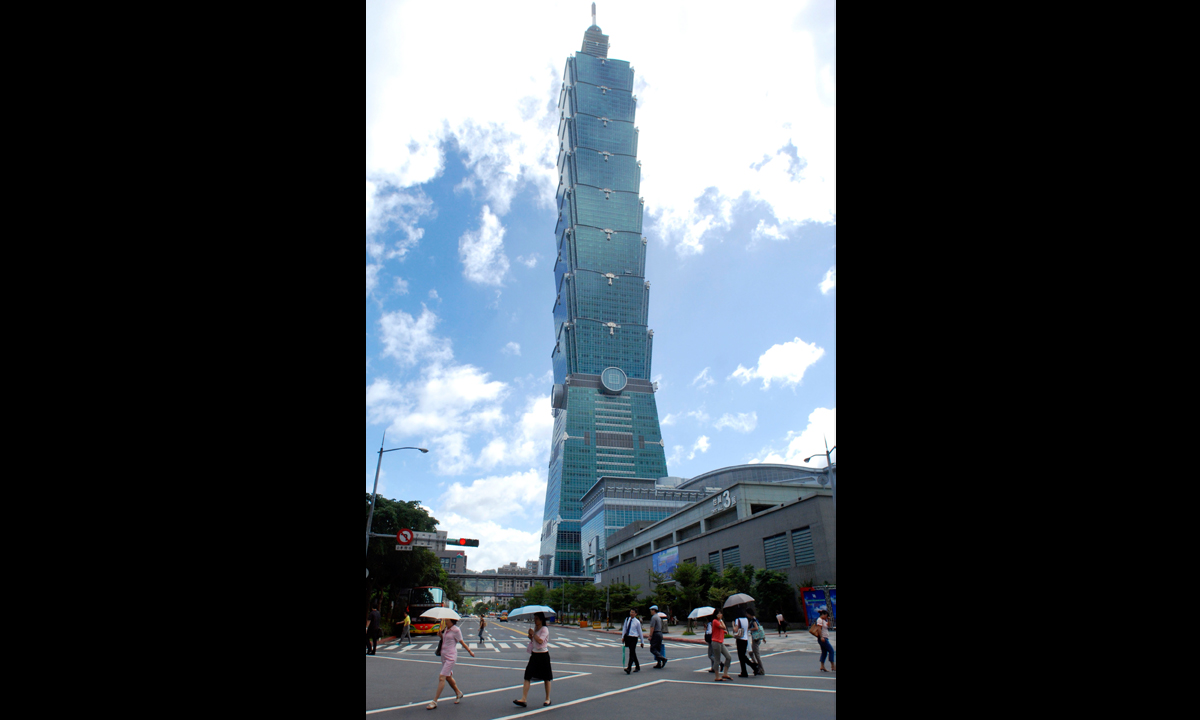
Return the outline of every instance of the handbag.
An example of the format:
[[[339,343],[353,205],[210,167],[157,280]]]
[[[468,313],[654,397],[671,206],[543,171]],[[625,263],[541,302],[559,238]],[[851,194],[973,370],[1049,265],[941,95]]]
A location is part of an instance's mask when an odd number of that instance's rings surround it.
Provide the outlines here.
[[[821,634],[819,625],[815,621],[808,629],[809,633],[820,639]]]
[[[443,638],[439,638],[439,642],[437,647],[435,650],[435,656],[441,656]]]
[[[756,641],[763,640],[765,636],[765,634],[760,623],[755,620],[753,623],[753,628],[751,632],[751,638]]]
[[[734,639],[743,639],[743,630],[742,626],[740,622],[735,622],[735,626],[736,630],[733,634]]]

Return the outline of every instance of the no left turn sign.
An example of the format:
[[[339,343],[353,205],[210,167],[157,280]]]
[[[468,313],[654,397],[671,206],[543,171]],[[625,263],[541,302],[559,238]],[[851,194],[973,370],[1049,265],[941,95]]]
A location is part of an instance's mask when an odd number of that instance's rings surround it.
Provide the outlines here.
[[[397,542],[402,545],[409,545],[412,541],[414,537],[412,529],[401,529],[397,534]]]

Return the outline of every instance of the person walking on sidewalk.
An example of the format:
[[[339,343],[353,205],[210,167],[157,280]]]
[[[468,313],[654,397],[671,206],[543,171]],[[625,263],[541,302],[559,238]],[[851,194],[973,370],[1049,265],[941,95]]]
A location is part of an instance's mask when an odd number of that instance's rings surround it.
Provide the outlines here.
[[[734,625],[733,634],[735,639],[737,652],[740,665],[740,672],[739,677],[749,677],[746,671],[748,663],[753,670],[755,675],[759,675],[759,670],[752,659],[747,659],[747,649],[749,645],[750,633],[750,625],[747,617],[741,617],[734,620]]]
[[[457,657],[457,647],[460,643],[471,656],[475,657],[473,652],[463,638],[461,629],[457,627],[457,620],[447,618],[442,621],[444,630],[440,633],[442,637],[441,654],[442,663],[434,700],[426,706],[427,710],[436,709],[438,700],[447,682],[456,694],[455,705],[459,702],[464,696],[452,676],[453,670]]]
[[[629,652],[629,658],[625,669],[626,675],[630,674],[632,667],[636,666],[635,672],[640,671],[640,664],[636,655],[636,645],[640,644],[644,649],[643,632],[641,623],[637,616],[636,608],[631,608],[623,625],[622,638],[625,646]]]
[[[701,618],[700,621],[706,623],[704,640],[708,647],[708,657],[711,663],[713,660],[713,655],[715,649],[712,643],[712,616],[706,616],[705,618]],[[709,673],[714,673],[717,671],[710,669]]]
[[[776,615],[777,623],[777,636],[781,634],[786,637],[787,624],[781,611]]]
[[[722,611],[718,610],[712,622],[712,646],[714,650],[712,656],[713,673],[717,675],[714,681],[719,682],[723,680],[732,681],[732,678],[727,674],[733,660],[724,644],[725,628]],[[722,671],[718,672],[719,667],[723,667]],[[723,658],[723,663],[718,662]]]
[[[527,636],[531,639],[526,649],[530,656],[524,675],[523,693],[521,699],[512,701],[520,707],[527,707],[527,698],[532,680],[543,680],[546,697],[543,707],[551,705],[550,695],[551,691],[552,671],[548,649],[549,630],[546,626],[546,619],[543,612],[536,612],[534,616],[534,626],[527,631]]]
[[[819,626],[820,634],[818,641],[821,648],[820,665],[821,671],[828,672],[824,665],[827,654],[832,668],[836,672],[835,653],[833,646],[830,644],[828,631],[829,623],[829,614],[828,610],[823,609],[819,611],[819,617],[816,623]]]
[[[748,655],[754,662],[756,666],[755,675],[766,675],[759,650],[760,643],[765,644],[765,634],[761,624],[757,619],[753,610],[747,608],[746,613],[749,621],[751,646]]]
[[[663,620],[660,616],[656,604],[650,607],[651,616],[650,623],[650,645],[651,653],[656,659],[655,669],[659,669],[666,665],[667,660],[663,644]]]
[[[409,645],[412,645],[410,630],[411,622],[409,614],[406,609],[402,627],[402,631],[400,639],[397,641],[397,645],[404,640],[407,639]]]
[[[484,633],[486,625],[486,620],[485,616],[481,613],[479,617],[480,622],[478,632],[478,646],[482,647],[483,643],[485,640],[485,635]]]
[[[368,616],[366,630],[366,655],[375,655],[378,640],[382,635],[380,624],[381,619],[381,615],[379,611],[379,601],[375,600],[372,604],[371,609]]]

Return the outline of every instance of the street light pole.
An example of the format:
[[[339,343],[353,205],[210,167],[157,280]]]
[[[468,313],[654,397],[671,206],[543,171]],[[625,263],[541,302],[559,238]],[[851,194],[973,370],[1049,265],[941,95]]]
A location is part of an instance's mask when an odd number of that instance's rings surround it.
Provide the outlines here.
[[[824,453],[816,453],[804,459],[804,462],[808,462],[814,457],[821,454],[825,455],[827,459],[827,465],[825,471],[829,477],[833,496],[833,504],[836,509],[836,488],[835,475],[832,469],[832,464],[830,455],[832,451],[836,449],[836,444],[833,448],[829,448],[827,440],[825,438],[825,445],[826,449]]]
[[[415,447],[406,447],[384,450],[383,446],[386,435],[385,431],[379,451],[379,456],[372,495],[370,509],[366,527],[365,548],[365,552],[369,550],[369,541],[374,509],[377,495],[378,479],[380,472],[382,457],[382,453],[396,450],[411,449],[419,450],[423,453],[427,453],[428,449]]]

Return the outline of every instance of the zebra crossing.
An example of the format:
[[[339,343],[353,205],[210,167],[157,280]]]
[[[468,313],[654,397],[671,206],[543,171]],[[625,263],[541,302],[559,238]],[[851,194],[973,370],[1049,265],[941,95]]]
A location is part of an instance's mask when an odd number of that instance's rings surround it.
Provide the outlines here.
[[[619,648],[623,645],[618,642],[602,641],[598,642],[590,640],[586,641],[573,640],[569,641],[555,640],[546,644],[550,648]],[[408,652],[431,651],[437,647],[437,643],[415,642],[401,644],[379,645],[378,652],[395,652],[404,653]],[[503,649],[517,649],[524,650],[528,644],[523,642],[485,641],[482,645],[477,642],[467,642],[473,650],[487,649],[499,652]],[[698,645],[665,641],[663,647],[681,649],[696,649]]]

